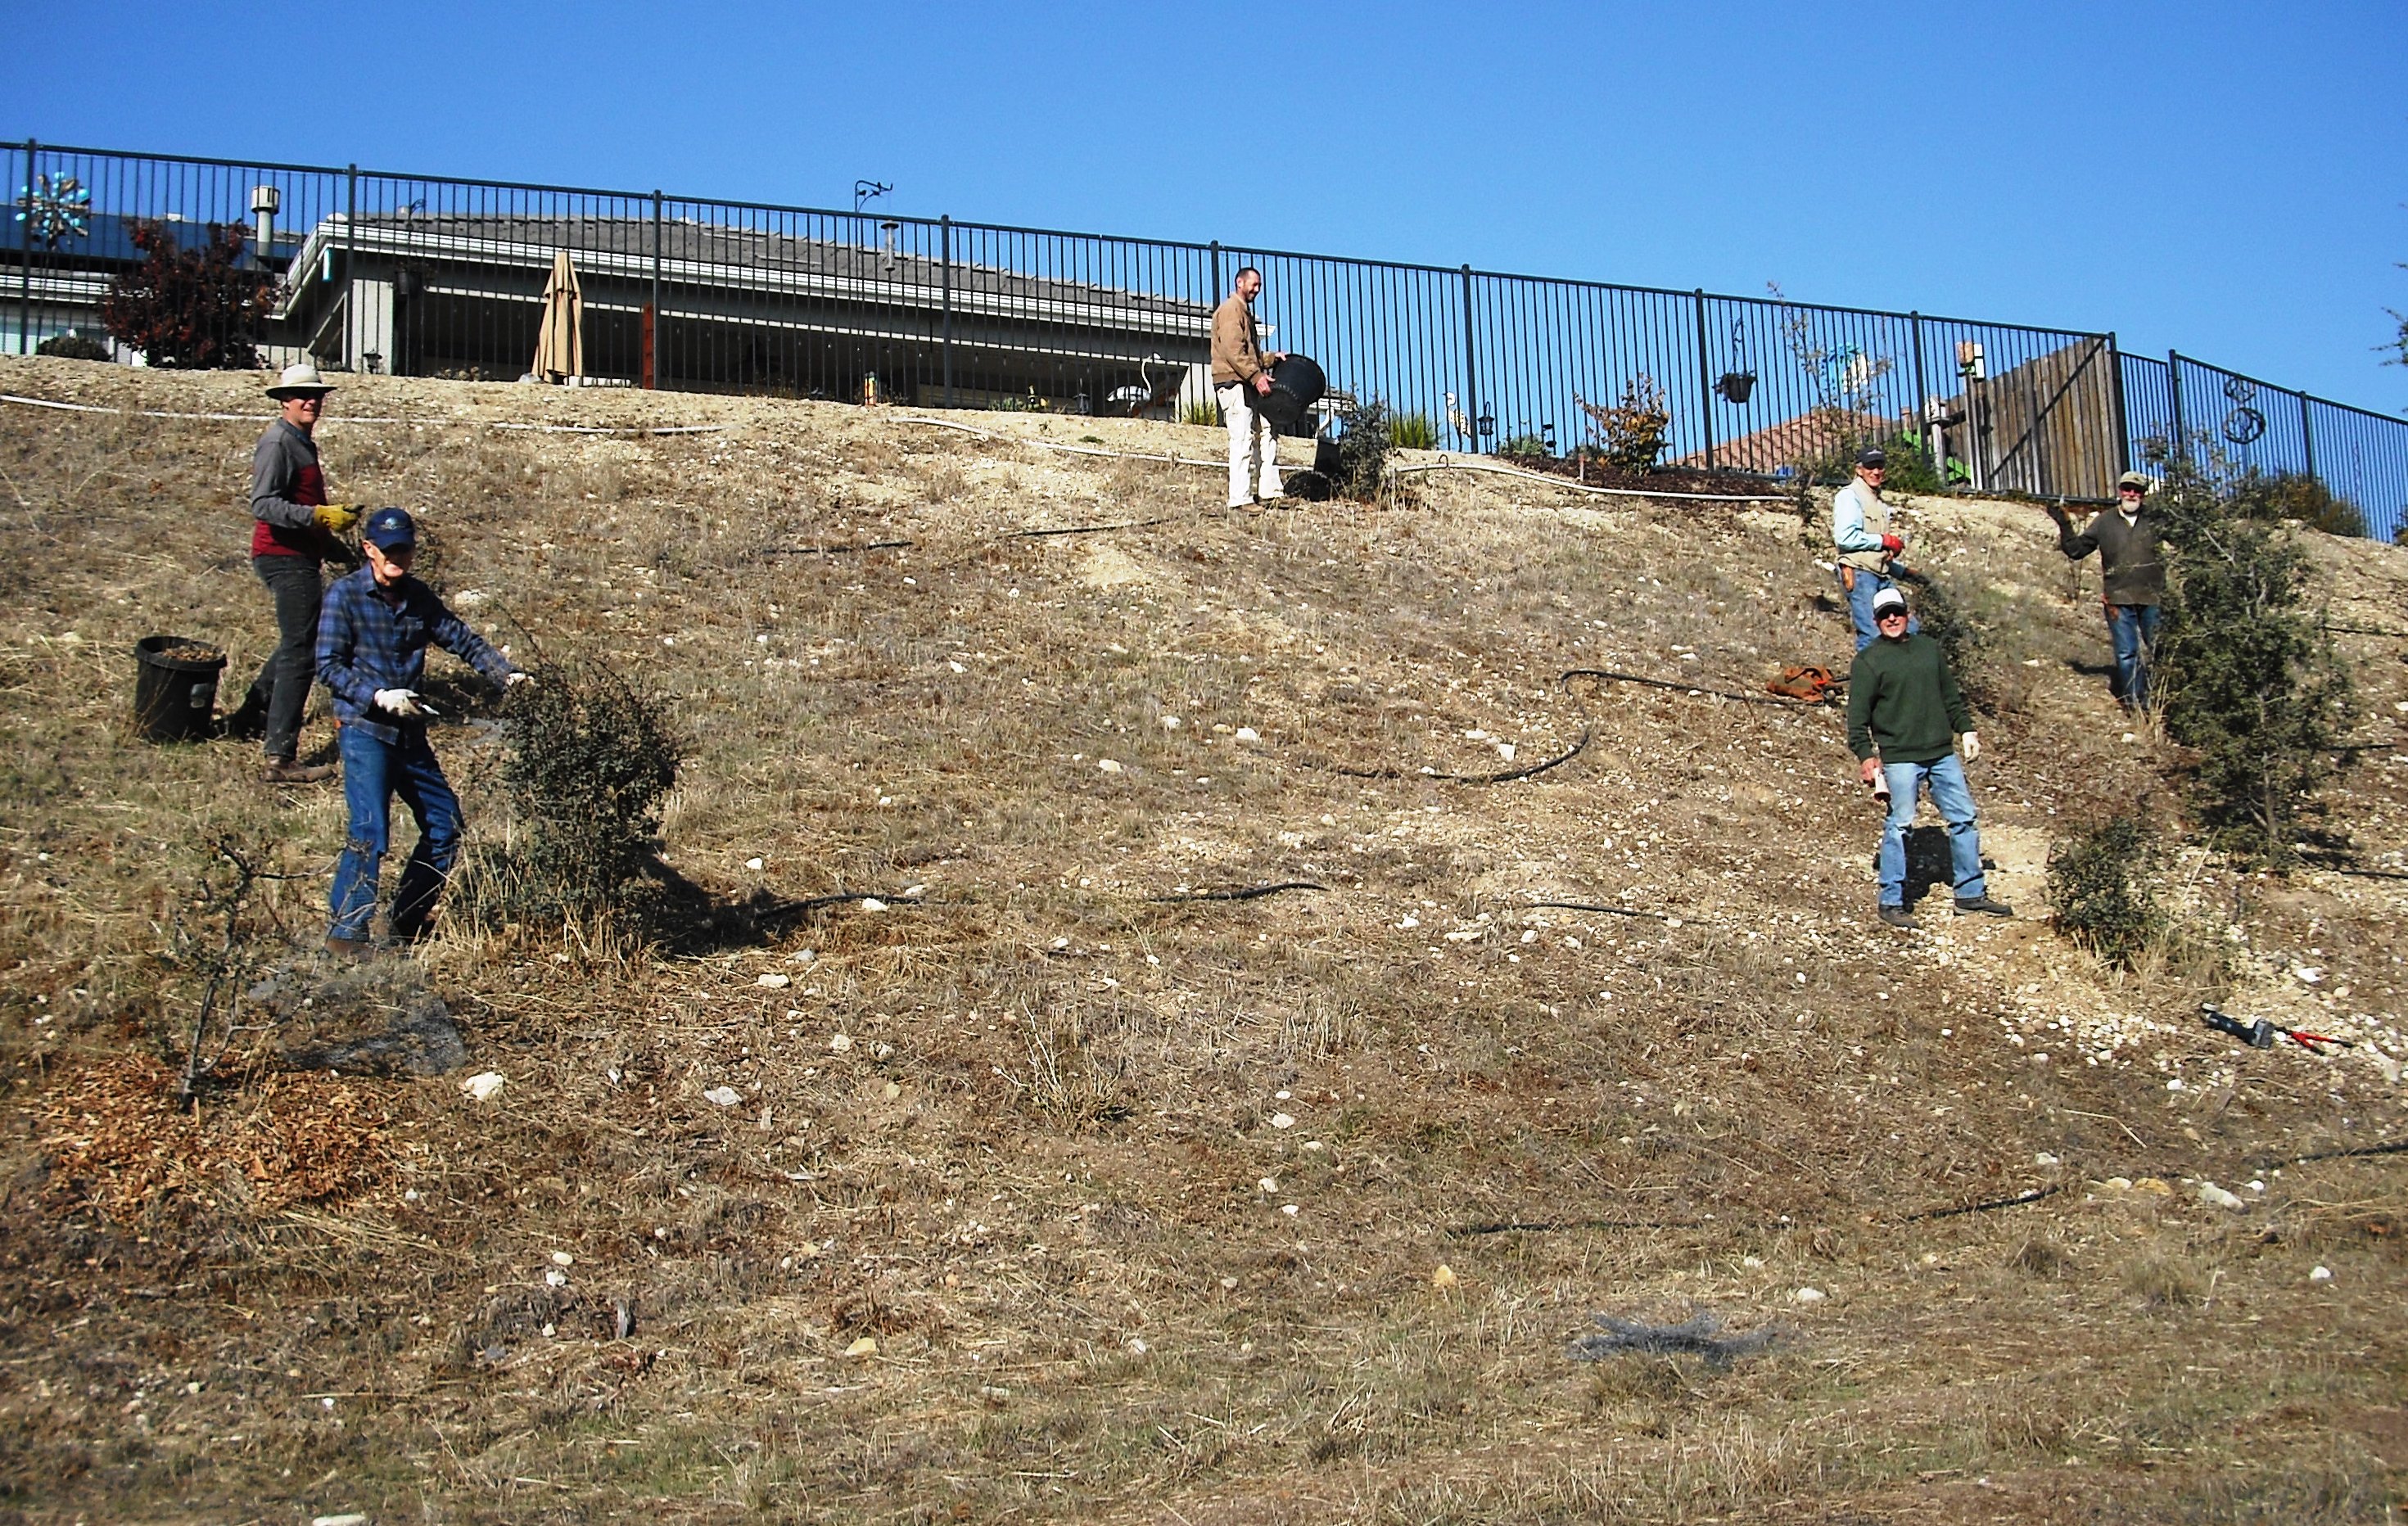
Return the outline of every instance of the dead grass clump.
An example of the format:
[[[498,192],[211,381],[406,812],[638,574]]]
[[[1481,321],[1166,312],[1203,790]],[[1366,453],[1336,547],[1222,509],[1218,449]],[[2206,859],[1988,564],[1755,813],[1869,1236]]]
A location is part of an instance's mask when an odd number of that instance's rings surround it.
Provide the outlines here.
[[[2055,1278],[2063,1276],[2072,1265],[2071,1259],[2062,1246],[2051,1239],[2034,1238],[2025,1240],[2007,1259],[2011,1268],[2035,1277]]]
[[[33,1110],[50,1162],[53,1198],[86,1201],[112,1218],[124,1219],[172,1195],[186,1195],[204,1206],[271,1213],[296,1204],[338,1200],[380,1179],[393,1163],[384,1133],[390,1119],[362,1090],[330,1077],[279,1074],[215,1107],[180,1109],[172,1105],[178,1076],[148,1056],[123,1056],[96,1062],[44,1093]]]
[[[2167,1308],[2198,1305],[2206,1295],[2209,1281],[2193,1262],[2179,1257],[2152,1254],[2128,1263],[2122,1274],[2126,1288],[2146,1305]]]

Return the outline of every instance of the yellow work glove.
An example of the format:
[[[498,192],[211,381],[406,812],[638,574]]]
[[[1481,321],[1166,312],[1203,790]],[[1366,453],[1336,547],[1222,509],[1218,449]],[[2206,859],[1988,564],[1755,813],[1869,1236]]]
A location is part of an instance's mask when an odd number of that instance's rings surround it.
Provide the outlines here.
[[[360,521],[362,511],[357,506],[336,504],[317,506],[313,511],[313,520],[318,528],[333,535],[346,535],[355,531]]]

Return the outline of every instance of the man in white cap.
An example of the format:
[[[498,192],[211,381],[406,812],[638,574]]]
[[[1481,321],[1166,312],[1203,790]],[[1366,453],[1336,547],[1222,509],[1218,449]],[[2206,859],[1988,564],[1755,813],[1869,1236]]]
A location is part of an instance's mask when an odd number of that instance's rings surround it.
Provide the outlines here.
[[[1886,787],[1887,814],[1877,860],[1880,919],[1885,925],[1910,931],[1919,925],[1904,905],[1906,872],[1905,833],[1913,824],[1920,793],[1927,789],[1947,829],[1956,912],[2012,917],[2013,907],[1987,895],[1975,811],[1963,766],[1981,753],[1972,718],[1936,638],[1912,631],[1905,594],[1894,587],[1879,590],[1870,601],[1879,637],[1857,655],[1850,674],[1847,734],[1864,784]]]
[[[336,772],[331,765],[303,766],[296,760],[298,737],[314,672],[314,652],[322,597],[322,562],[330,556],[348,564],[355,560],[340,538],[359,521],[356,506],[330,503],[313,434],[333,384],[324,381],[314,364],[305,361],[286,367],[265,393],[279,404],[280,417],[262,436],[254,451],[251,501],[255,521],[251,547],[253,569],[272,597],[280,637],[238,709],[225,720],[227,734],[263,740],[267,783],[319,782]]]

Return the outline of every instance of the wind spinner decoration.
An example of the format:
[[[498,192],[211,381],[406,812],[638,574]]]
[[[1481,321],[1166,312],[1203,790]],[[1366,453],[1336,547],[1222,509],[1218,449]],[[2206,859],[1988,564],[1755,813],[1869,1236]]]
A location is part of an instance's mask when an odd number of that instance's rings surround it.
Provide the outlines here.
[[[89,231],[90,193],[76,177],[64,175],[53,176],[46,172],[38,175],[20,199],[21,208],[15,215],[15,221],[27,224],[31,236],[40,238],[45,248],[55,250],[63,238],[85,236]]]

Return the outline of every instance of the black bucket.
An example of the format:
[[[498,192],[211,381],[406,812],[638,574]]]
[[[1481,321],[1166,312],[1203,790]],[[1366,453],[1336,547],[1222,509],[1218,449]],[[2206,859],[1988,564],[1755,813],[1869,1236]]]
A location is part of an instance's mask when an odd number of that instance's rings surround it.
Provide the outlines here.
[[[1310,357],[1291,354],[1269,367],[1270,391],[1259,398],[1258,409],[1281,434],[1297,433],[1307,412],[1323,398],[1326,383],[1323,369]]]
[[[179,636],[153,635],[138,641],[135,650],[137,665],[135,703],[135,731],[143,739],[160,743],[204,740],[211,734],[219,677],[227,662],[223,651],[206,643]]]

